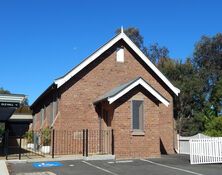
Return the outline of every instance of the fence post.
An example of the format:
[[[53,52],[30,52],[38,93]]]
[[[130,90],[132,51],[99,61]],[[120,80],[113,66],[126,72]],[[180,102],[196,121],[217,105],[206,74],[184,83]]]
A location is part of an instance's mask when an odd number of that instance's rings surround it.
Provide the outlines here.
[[[9,137],[8,139],[9,135],[9,131],[7,130],[6,129],[5,136],[5,148],[6,160],[8,160],[8,141]]]
[[[56,130],[52,129],[52,158],[54,158],[54,154],[55,148],[54,149],[55,143],[55,131]]]
[[[86,129],[86,157],[88,157],[88,129]]]
[[[114,155],[114,130],[112,128],[111,132],[112,142],[111,140],[112,151],[112,155]]]
[[[102,131],[103,130],[99,129],[99,153],[103,152],[102,151],[102,138],[101,140],[102,136]]]
[[[83,140],[83,156],[85,156],[85,129],[83,129],[83,138],[82,136]]]
[[[22,150],[21,145],[22,139],[22,135],[20,135],[19,138],[19,160],[21,160],[21,152]]]

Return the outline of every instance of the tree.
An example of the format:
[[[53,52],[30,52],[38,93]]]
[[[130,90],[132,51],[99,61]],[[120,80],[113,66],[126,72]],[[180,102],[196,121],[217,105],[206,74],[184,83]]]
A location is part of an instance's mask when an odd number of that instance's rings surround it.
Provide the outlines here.
[[[11,94],[11,92],[7,90],[5,90],[5,89],[1,87],[0,90],[0,94]]]
[[[177,87],[181,90],[181,91],[178,97],[174,98],[174,112],[175,118],[177,121],[177,126],[178,132],[182,135],[193,135],[199,132],[203,131],[204,127],[202,122],[199,117],[194,117],[195,111],[199,111],[200,106],[199,105],[203,97],[202,97],[200,92],[202,88],[202,83],[198,76],[197,75],[190,59],[185,59],[187,60],[183,63],[182,61],[170,59],[171,58],[161,58],[157,64],[158,69]]]
[[[199,77],[204,81],[202,92],[205,96],[204,107],[209,107],[216,111],[215,112],[217,116],[221,109],[221,94],[218,94],[219,90],[216,86],[220,86],[220,81],[222,74],[222,34],[220,33],[219,33],[212,37],[203,36],[200,41],[196,44],[194,52],[193,60],[193,64]],[[213,96],[217,95],[217,97],[216,98]]]
[[[206,129],[204,133],[209,136],[217,137],[221,137],[222,135],[222,129],[221,131],[222,125],[222,117],[214,117],[212,120],[207,123],[206,124]]]
[[[158,43],[153,43],[155,44],[150,45],[148,49],[148,58],[155,64],[157,64],[158,63],[160,59],[169,58],[169,51],[165,46],[161,47],[160,47]]]
[[[217,116],[221,115],[222,107],[222,77],[220,80],[216,82],[215,86],[213,87],[209,101],[211,105],[210,105],[211,107],[214,111],[216,116]]]

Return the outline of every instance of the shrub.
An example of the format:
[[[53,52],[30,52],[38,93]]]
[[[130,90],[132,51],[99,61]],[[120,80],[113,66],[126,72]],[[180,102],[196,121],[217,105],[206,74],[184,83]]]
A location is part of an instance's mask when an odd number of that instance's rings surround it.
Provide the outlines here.
[[[222,137],[222,117],[215,117],[213,118],[207,123],[206,123],[205,127],[206,129],[204,133],[205,134],[209,136],[216,137]]]
[[[42,138],[42,144],[45,146],[50,146],[51,142],[51,129],[48,127],[41,130],[43,131],[40,133],[42,133],[41,138],[42,136],[41,140]]]
[[[25,138],[26,138],[28,143],[33,143],[33,131],[27,131],[25,134]]]

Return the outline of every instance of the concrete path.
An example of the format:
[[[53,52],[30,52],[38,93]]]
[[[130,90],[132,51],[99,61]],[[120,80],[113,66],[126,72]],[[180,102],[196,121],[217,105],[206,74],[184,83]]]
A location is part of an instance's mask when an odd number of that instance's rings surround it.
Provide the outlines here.
[[[8,170],[6,164],[4,160],[0,160],[0,165],[1,175],[9,175]]]

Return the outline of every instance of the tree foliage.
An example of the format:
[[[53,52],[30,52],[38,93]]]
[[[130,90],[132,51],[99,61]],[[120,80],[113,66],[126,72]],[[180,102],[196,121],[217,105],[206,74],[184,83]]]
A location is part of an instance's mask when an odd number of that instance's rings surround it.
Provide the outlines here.
[[[221,90],[218,88],[221,88],[222,70],[222,34],[220,33],[219,33],[212,37],[203,36],[200,40],[196,45],[195,47],[193,59],[193,65],[200,79],[202,79],[204,83],[203,82],[202,92],[205,97],[204,106],[205,107],[210,106],[215,112],[216,116],[218,116],[221,110]]]
[[[206,122],[205,128],[206,128],[204,132],[206,135],[214,137],[221,137],[222,135],[222,117],[215,117],[213,118],[207,123]]]
[[[11,92],[7,90],[5,90],[5,89],[1,87],[0,90],[0,94],[11,94]]]
[[[147,54],[150,60],[155,64],[156,64],[161,60],[159,59],[164,59],[169,58],[169,51],[164,45],[163,47],[159,46],[158,42],[153,44],[148,47],[147,53],[148,52]]]
[[[161,58],[158,63],[157,66],[162,73],[177,87],[178,87],[181,91],[178,97],[174,98],[174,111],[175,119],[177,120],[177,124],[178,132],[179,132],[183,135],[187,135],[191,134],[192,135],[203,130],[203,124],[199,123],[200,119],[201,118],[197,117],[194,118],[195,111],[199,111],[197,110],[201,108],[200,102],[204,98],[201,94],[202,84],[202,82],[197,75],[190,59],[187,59],[184,63],[181,61],[168,58]]]
[[[219,79],[221,80],[218,80],[212,90],[211,95],[209,101],[212,106],[211,106],[214,111],[216,116],[220,115],[222,110],[222,78]]]

